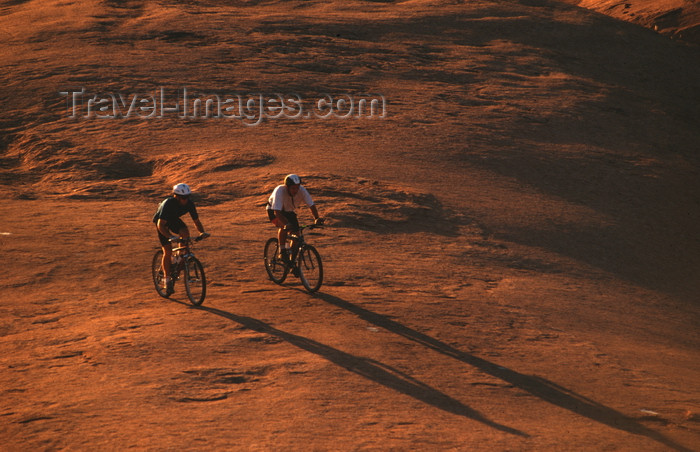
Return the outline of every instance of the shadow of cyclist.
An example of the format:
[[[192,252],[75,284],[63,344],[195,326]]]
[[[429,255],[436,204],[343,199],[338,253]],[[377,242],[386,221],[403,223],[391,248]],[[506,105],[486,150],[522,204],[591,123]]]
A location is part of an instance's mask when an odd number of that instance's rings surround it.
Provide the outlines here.
[[[198,309],[220,316],[238,323],[251,330],[277,337],[301,349],[319,356],[337,365],[377,383],[445,411],[472,419],[504,432],[524,437],[530,436],[512,427],[505,426],[488,419],[484,415],[430,386],[390,366],[368,358],[360,357],[344,352],[313,340],[277,329],[259,320],[253,318],[240,316],[218,309],[204,306]]]
[[[558,385],[541,377],[525,375],[472,355],[461,351],[445,343],[407,327],[386,317],[355,305],[338,297],[327,294],[317,293],[316,297],[330,304],[353,313],[363,320],[413,341],[440,353],[473,366],[488,374],[511,384],[545,401],[613,428],[637,435],[643,435],[668,447],[683,452],[690,450],[659,433],[652,430],[640,424],[634,420],[615,410]]]

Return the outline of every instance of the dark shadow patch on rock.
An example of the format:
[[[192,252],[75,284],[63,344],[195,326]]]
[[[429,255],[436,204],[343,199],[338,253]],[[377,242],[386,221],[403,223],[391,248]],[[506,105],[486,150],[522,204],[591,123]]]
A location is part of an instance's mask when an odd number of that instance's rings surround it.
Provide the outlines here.
[[[470,223],[469,219],[444,206],[433,194],[414,192],[408,187],[395,186],[372,180],[334,176],[308,176],[302,178],[329,220],[337,227],[344,227],[383,233],[414,233],[425,232],[448,236],[457,236],[461,225]]]
[[[94,166],[101,179],[116,180],[137,177],[146,177],[152,175],[153,169],[150,163],[128,152],[120,151],[105,155],[100,161],[95,162]]]

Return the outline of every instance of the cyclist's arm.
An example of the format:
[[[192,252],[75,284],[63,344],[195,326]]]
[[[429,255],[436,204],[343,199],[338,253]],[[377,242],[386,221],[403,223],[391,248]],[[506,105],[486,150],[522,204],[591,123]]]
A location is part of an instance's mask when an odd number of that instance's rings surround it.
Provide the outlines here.
[[[318,220],[320,218],[316,204],[309,206],[309,208],[314,218],[314,220]]]
[[[190,200],[187,205],[187,209],[192,220],[196,228],[200,234],[204,234],[205,232],[204,228],[201,222],[200,222],[198,213],[194,202]]]
[[[167,226],[167,221],[163,219],[158,219],[157,223],[157,227],[159,231],[163,236],[168,237],[170,236],[170,232]]]
[[[300,186],[299,192],[304,202],[309,208],[314,218],[314,220],[318,220],[320,217],[316,206],[308,191],[304,186]]]
[[[193,220],[195,226],[200,233],[201,234],[205,233],[205,231],[202,224],[198,218]]]

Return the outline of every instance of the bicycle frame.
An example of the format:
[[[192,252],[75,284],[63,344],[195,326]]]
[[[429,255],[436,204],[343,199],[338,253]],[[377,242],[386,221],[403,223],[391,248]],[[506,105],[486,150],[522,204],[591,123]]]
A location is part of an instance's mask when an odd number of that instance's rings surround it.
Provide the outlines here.
[[[301,231],[297,234],[289,234],[287,238],[294,245],[290,248],[291,254],[291,263],[295,263],[298,252],[305,244],[305,240]]]
[[[305,239],[303,233],[304,229],[308,229],[311,230],[322,226],[314,224],[309,225],[301,225],[296,233],[288,233],[287,240],[292,242],[295,244],[291,250],[292,254],[291,258],[291,262],[295,265],[299,250],[306,245]]]
[[[171,239],[170,241],[173,243],[180,242],[182,246],[176,247],[172,247],[172,251],[174,257],[176,252],[180,258],[184,259],[191,256],[194,256],[194,254],[191,250],[192,246],[192,240],[188,238],[189,239]]]
[[[173,280],[179,280],[180,274],[184,267],[185,261],[190,258],[196,258],[193,248],[194,242],[198,241],[198,240],[190,238],[185,239],[179,238],[172,238],[169,240],[173,246],[178,242],[180,245],[172,248],[172,258],[178,258],[176,263],[171,261],[170,275]]]

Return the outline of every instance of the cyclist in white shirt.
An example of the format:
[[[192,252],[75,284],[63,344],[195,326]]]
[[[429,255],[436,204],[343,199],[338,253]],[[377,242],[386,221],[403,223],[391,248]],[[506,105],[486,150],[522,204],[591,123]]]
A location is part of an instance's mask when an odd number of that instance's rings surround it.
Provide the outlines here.
[[[306,188],[302,185],[301,178],[295,174],[288,174],[284,180],[284,184],[276,187],[272,193],[268,201],[267,208],[268,217],[271,223],[278,227],[278,242],[280,245],[280,253],[283,260],[289,261],[289,245],[286,241],[288,231],[289,232],[295,233],[299,228],[299,224],[295,210],[304,203],[310,210],[315,220],[315,224],[323,224],[323,218],[320,217],[316,206]]]

